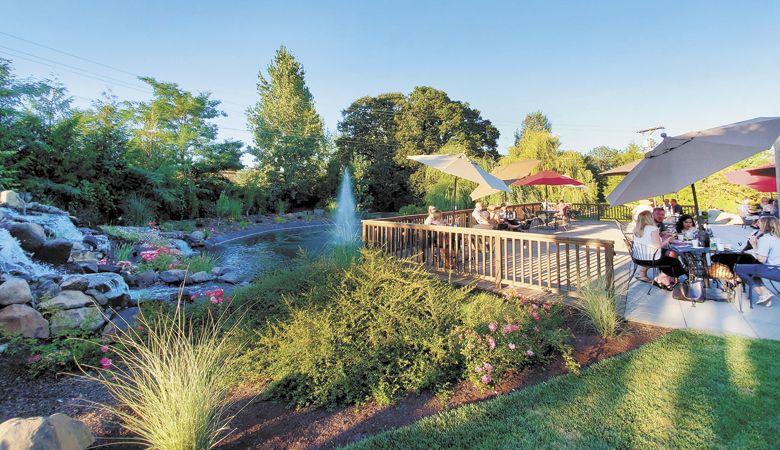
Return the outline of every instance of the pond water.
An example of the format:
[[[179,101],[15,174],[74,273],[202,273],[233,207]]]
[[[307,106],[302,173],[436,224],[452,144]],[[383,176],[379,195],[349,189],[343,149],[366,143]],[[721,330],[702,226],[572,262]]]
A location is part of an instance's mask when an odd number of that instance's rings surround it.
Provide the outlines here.
[[[217,256],[219,266],[239,275],[241,280],[251,281],[270,271],[283,267],[303,252],[311,256],[318,256],[332,246],[330,227],[321,227],[303,230],[275,231],[227,242],[201,251]],[[132,299],[174,299],[178,292],[178,287],[157,285],[149,288],[131,290]],[[229,292],[234,286],[224,283],[215,282],[189,286],[184,289],[190,293],[198,293],[220,287]]]

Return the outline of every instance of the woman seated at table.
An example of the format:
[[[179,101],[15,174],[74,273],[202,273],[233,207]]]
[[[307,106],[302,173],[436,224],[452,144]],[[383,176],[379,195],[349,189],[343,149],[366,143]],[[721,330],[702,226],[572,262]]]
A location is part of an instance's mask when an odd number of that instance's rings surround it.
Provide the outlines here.
[[[662,250],[673,238],[673,234],[662,239],[650,211],[644,211],[639,214],[633,231],[634,237],[633,243],[634,249],[632,256],[637,264],[649,266],[654,265],[660,269],[661,273],[653,280],[653,284],[668,290],[672,289],[678,282],[677,278],[686,273],[681,263],[678,259],[662,254]],[[644,274],[640,272],[639,280],[650,282],[645,268]]]
[[[489,206],[488,211],[490,214],[490,222],[494,227],[494,229],[501,230],[510,230],[514,231],[520,229],[520,224],[517,225],[510,222],[501,214],[501,210],[493,206]]]
[[[436,206],[432,205],[428,207],[428,215],[423,223],[426,225],[439,225],[443,226],[447,224],[443,221],[443,216]]]
[[[676,228],[677,234],[679,239],[688,240],[692,240],[697,239],[698,235],[698,230],[692,216],[687,214],[680,216],[676,224]]]
[[[763,304],[768,307],[772,305],[773,296],[769,290],[763,285],[762,278],[766,278],[774,280],[780,280],[780,268],[771,266],[780,266],[780,220],[772,216],[763,216],[758,221],[759,234],[750,237],[749,242],[753,249],[757,264],[748,264],[738,263],[735,267],[735,274],[758,293],[759,297],[757,304]]]

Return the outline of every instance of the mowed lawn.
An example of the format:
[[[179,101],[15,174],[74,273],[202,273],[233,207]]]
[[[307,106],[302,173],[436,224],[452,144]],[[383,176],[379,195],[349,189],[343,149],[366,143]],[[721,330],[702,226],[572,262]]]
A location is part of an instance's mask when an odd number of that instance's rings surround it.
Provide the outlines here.
[[[657,448],[702,448],[706,447],[751,448],[776,448],[780,443],[780,342],[733,337],[721,337],[682,331],[676,331],[635,351],[597,364],[584,371],[581,377],[566,375],[510,395],[448,411],[422,420],[413,425],[388,432],[354,444],[348,448]]]

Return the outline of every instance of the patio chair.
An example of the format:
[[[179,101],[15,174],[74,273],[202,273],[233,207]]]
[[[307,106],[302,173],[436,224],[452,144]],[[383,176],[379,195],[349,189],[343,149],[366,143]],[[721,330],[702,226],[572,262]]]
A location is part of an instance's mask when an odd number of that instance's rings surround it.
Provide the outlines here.
[[[652,248],[642,244],[635,244],[634,241],[624,234],[624,241],[630,255],[632,268],[627,281],[626,294],[628,294],[631,282],[640,266],[648,268],[649,279],[654,280],[658,273],[663,268],[672,268],[669,265],[660,263],[655,256],[662,250]],[[655,285],[650,282],[650,287],[647,292],[648,296]],[[659,286],[658,289],[665,290]]]
[[[749,305],[750,309],[753,309],[753,300],[752,295],[753,295],[751,287],[742,280],[743,288],[747,289],[748,295]],[[777,293],[777,289],[774,282],[780,282],[780,275],[776,278],[770,278],[762,277],[763,280],[767,280],[773,289],[770,289],[770,292]],[[743,290],[740,289],[739,302],[739,307],[741,313],[742,311]],[[776,265],[763,265],[764,268],[775,268],[780,270],[780,266]],[[736,274],[737,267],[743,266],[751,266],[747,265],[736,264],[734,270]],[[753,277],[753,274],[749,272],[749,276]],[[750,264],[754,266],[756,264]]]

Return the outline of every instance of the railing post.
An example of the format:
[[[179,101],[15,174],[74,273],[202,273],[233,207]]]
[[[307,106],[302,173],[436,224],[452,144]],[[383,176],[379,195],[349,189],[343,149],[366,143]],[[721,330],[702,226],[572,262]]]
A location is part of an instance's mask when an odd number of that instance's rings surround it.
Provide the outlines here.
[[[607,289],[612,289],[614,286],[614,241],[609,241],[604,244],[605,260],[605,284]]]
[[[493,243],[492,247],[495,254],[494,265],[496,273],[496,287],[500,289],[503,280],[502,261],[503,242],[503,238],[499,236],[493,237]]]

